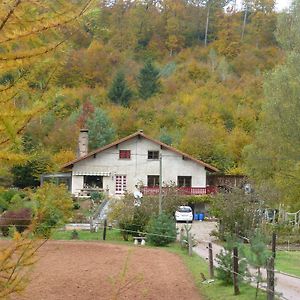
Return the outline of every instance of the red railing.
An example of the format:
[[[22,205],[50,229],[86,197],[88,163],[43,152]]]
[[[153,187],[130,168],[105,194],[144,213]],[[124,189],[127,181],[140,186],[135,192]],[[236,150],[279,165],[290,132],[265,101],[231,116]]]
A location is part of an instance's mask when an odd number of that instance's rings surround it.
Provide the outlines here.
[[[217,192],[217,188],[213,186],[210,186],[206,187],[176,187],[172,188],[168,187],[163,187],[163,191],[165,194],[165,192],[174,190],[179,193],[183,195],[200,195],[213,194]],[[141,190],[141,192],[145,195],[158,195],[159,193],[159,187],[157,186],[153,187],[143,187]]]

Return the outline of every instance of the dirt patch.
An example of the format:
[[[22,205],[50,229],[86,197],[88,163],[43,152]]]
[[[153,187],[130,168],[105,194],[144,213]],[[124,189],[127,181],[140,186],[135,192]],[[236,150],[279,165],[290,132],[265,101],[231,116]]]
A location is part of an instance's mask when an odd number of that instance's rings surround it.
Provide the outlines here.
[[[31,276],[31,282],[23,294],[11,299],[34,300],[86,299],[157,299],[186,299],[193,300],[200,299],[198,292],[189,273],[178,256],[163,250],[150,248],[132,247],[93,242],[74,242],[50,241],[39,252],[39,260]],[[123,284],[113,284],[122,271],[127,257],[128,259],[128,270],[125,275]],[[118,297],[113,297],[119,287],[125,286],[126,284],[130,284]],[[128,283],[133,279],[134,285]]]

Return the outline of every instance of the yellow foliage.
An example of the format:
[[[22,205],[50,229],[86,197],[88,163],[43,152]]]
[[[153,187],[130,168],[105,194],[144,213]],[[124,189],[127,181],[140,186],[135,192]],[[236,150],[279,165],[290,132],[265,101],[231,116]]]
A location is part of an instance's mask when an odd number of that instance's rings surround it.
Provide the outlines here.
[[[53,161],[56,165],[60,166],[66,163],[75,159],[76,157],[75,153],[73,151],[67,150],[61,150],[61,151],[53,155]]]

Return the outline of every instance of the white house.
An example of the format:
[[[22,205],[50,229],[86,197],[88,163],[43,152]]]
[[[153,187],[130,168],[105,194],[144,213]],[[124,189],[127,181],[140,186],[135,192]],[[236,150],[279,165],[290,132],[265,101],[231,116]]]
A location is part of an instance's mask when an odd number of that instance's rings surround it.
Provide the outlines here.
[[[87,153],[88,136],[87,130],[81,130],[79,141],[79,157],[63,166],[63,170],[71,172],[71,192],[75,195],[86,195],[93,191],[105,191],[113,196],[135,191],[137,186],[145,194],[153,194],[158,193],[159,187],[159,178],[161,169],[163,185],[174,185],[185,194],[194,194],[192,195],[206,194],[212,192],[211,188],[207,186],[207,172],[217,172],[218,169],[210,165],[159,141],[153,139],[140,131],[112,143],[94,151]]]

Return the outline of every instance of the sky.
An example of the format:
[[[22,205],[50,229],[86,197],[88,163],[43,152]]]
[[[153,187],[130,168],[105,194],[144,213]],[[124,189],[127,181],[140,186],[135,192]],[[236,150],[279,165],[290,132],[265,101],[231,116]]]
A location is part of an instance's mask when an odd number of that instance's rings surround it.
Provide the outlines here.
[[[287,8],[288,8],[292,1],[290,0],[277,0],[277,10],[281,10]]]
[[[292,1],[293,0],[277,0],[276,2],[277,2],[276,8],[279,12],[280,11],[284,9],[288,8]],[[242,4],[242,0],[241,0],[236,1],[240,4],[241,2]]]

